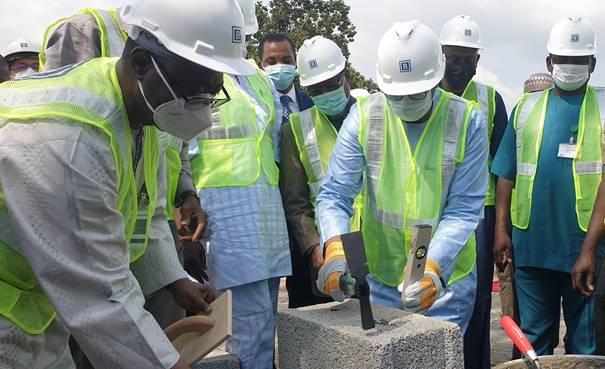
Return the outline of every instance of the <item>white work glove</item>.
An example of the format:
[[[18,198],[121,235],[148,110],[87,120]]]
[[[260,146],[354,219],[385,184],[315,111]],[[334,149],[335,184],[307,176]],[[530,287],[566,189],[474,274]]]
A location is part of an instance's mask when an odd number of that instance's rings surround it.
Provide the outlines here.
[[[414,313],[424,314],[435,302],[442,294],[444,287],[440,278],[441,274],[441,270],[438,264],[433,259],[428,259],[425,268],[424,277],[420,280],[410,285],[403,291],[404,295],[402,302],[403,310]]]
[[[334,300],[342,302],[346,297],[350,297],[340,288],[340,278],[342,275],[346,275],[347,267],[344,250],[340,236],[336,236],[329,239],[325,245],[325,261],[318,274],[318,278],[316,283],[319,290],[325,294],[331,296]]]

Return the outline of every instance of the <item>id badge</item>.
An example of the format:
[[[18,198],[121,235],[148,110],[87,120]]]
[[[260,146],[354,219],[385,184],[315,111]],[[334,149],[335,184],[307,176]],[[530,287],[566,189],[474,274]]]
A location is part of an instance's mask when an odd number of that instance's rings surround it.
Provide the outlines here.
[[[561,158],[575,159],[576,157],[576,151],[577,145],[575,144],[560,144],[559,146],[558,157]]]

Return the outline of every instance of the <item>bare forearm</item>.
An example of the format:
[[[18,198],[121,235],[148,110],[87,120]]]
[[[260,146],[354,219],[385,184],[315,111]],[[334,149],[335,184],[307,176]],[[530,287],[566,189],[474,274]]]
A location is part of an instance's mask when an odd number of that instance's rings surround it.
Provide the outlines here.
[[[605,218],[605,181],[602,181],[599,187],[588,230],[582,249],[583,252],[595,253],[599,245],[605,238],[605,226],[604,222]]]
[[[508,232],[509,227],[510,223],[510,208],[511,204],[512,190],[514,186],[514,181],[502,178],[498,178],[497,184],[496,195],[496,232]]]

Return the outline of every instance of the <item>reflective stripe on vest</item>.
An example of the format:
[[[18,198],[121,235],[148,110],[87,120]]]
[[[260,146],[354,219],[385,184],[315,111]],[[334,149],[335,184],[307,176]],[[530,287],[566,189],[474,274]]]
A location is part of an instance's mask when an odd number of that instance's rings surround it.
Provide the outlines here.
[[[277,185],[279,178],[271,135],[275,126],[275,106],[270,83],[263,71],[257,68],[257,73],[252,76],[245,77],[255,96],[250,96],[235,80],[234,76],[224,75],[224,86],[231,98],[230,102],[220,107],[218,113],[213,114],[212,125],[197,137],[198,150],[190,157],[193,181],[197,188],[246,187],[256,183],[260,176],[262,169],[270,185]]]
[[[18,81],[5,83],[0,86],[0,130],[7,122],[25,124],[41,119],[56,119],[94,126],[107,135],[116,167],[118,197],[116,208],[123,214],[125,227],[124,232],[126,240],[130,240],[137,218],[137,195],[132,164],[132,137],[115,70],[117,59],[96,59],[89,62],[59,69]],[[0,273],[0,314],[10,320],[28,334],[42,334],[56,316],[54,310],[40,288],[26,258],[22,255],[19,242],[9,222],[10,211],[5,202],[0,219],[0,257],[3,261]],[[153,180],[158,172],[158,144],[151,141],[154,136],[153,131],[147,137],[145,148],[145,167],[148,192],[150,196],[149,214],[154,214],[157,196],[157,182]],[[130,248],[131,259],[136,259],[144,252],[144,248]]]
[[[493,87],[484,85],[475,81],[471,81],[466,88],[462,96],[464,98],[470,101],[474,101],[478,103],[481,111],[485,114],[488,132],[488,142],[491,142],[491,137],[493,130],[496,105],[495,102],[495,90]],[[495,206],[495,176],[490,173],[490,176],[487,190],[485,204],[487,206]],[[491,168],[492,159],[490,154],[489,163],[489,168]]]
[[[307,177],[310,194],[309,200],[314,209],[316,205],[316,198],[319,192],[320,187],[327,173],[330,158],[332,155],[338,134],[335,128],[326,115],[320,112],[315,106],[300,113],[292,113],[290,116],[290,124],[298,151],[299,151],[299,156]],[[362,195],[356,197],[353,205],[354,213],[351,219],[351,231],[357,231],[360,229],[361,219]]]
[[[517,171],[511,204],[511,216],[513,225],[520,229],[528,229],[532,205],[534,180],[536,176],[544,126],[551,89],[545,91],[524,95],[517,108],[514,119],[514,127],[516,131],[516,151]],[[576,212],[579,228],[586,233],[599,185],[601,181],[603,160],[602,153],[602,137],[604,130],[603,114],[605,103],[605,90],[588,86],[579,115],[579,129],[577,139],[576,157],[573,161],[573,172],[576,202]]]
[[[293,113],[290,117],[290,122],[295,141],[300,154],[300,158],[308,178],[308,182],[313,202],[317,195],[322,181],[326,174],[329,161],[333,151],[338,133],[328,118],[315,107],[313,107],[300,113]]]
[[[162,149],[166,154],[166,169],[168,181],[167,185],[166,202],[166,215],[168,220],[175,220],[175,215],[174,206],[180,175],[182,168],[181,153],[183,146],[183,141],[173,136],[163,132],[160,132],[159,137],[160,145]]]
[[[101,52],[101,57],[121,57],[127,37],[126,33],[122,31],[119,22],[119,17],[116,10],[108,10],[88,8],[82,10],[79,14],[88,14],[94,17],[100,32]],[[49,40],[52,35],[60,26],[68,21],[72,17],[68,17],[59,20],[48,27],[45,33],[41,52],[39,56],[40,62],[40,69],[43,70],[46,60],[45,50],[47,49]]]
[[[441,90],[441,95],[413,153],[401,120],[394,115],[386,102],[383,94],[375,94],[359,99],[360,125],[359,139],[363,149],[366,163],[362,228],[370,272],[382,282],[394,287],[403,281],[403,269],[406,263],[414,224],[431,224],[435,232],[446,203],[448,189],[455,173],[456,165],[464,160],[466,133],[474,104]],[[449,284],[453,283],[467,276],[474,268],[476,256],[474,234],[459,254]]]

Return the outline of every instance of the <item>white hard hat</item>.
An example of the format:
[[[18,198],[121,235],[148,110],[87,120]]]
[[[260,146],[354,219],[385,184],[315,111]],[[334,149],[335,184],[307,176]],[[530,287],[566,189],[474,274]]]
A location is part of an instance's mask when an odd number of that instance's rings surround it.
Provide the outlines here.
[[[441,44],[445,46],[457,46],[477,49],[481,49],[480,41],[481,37],[481,31],[478,24],[469,16],[463,15],[458,15],[445,23],[441,30],[440,39],[441,37]]]
[[[595,55],[597,52],[597,42],[595,30],[590,22],[579,17],[567,17],[556,23],[551,30],[547,45],[547,49],[550,54],[565,56],[580,56]]]
[[[347,61],[338,45],[331,40],[321,36],[315,36],[304,41],[297,53],[297,67],[300,78],[300,84],[304,87],[313,85],[327,80],[337,75],[345,69]]]
[[[8,61],[15,58],[18,54],[25,53],[31,53],[38,54],[41,50],[41,46],[37,43],[25,38],[20,38],[8,45],[4,53],[4,58]]]
[[[377,83],[381,91],[386,94],[399,96],[410,95],[427,91],[437,86],[444,76],[445,66],[445,57],[442,52],[440,41],[436,34],[427,26],[417,20],[401,23],[395,23],[381,38],[378,48],[378,58],[376,74]]]
[[[254,0],[236,0],[241,9],[244,18],[245,28],[245,35],[254,35],[259,29],[258,22],[256,14],[256,8]]]
[[[359,89],[354,89],[350,91],[350,95],[355,98],[364,97],[369,96],[370,94],[367,90],[362,88],[357,88]]]
[[[141,28],[154,36],[166,49],[175,54],[194,63],[215,71],[237,75],[250,75],[256,72],[252,66],[242,57],[244,49],[244,23],[241,11],[235,0],[181,0],[177,1],[153,0],[126,0],[120,9],[120,17],[123,23],[129,26],[129,36],[135,40],[139,37]]]

